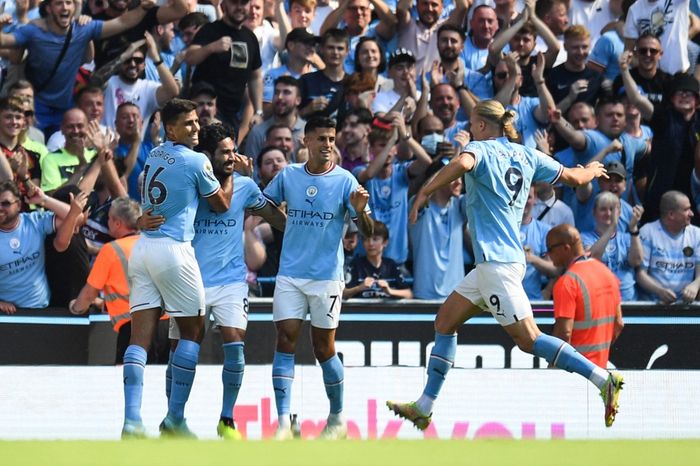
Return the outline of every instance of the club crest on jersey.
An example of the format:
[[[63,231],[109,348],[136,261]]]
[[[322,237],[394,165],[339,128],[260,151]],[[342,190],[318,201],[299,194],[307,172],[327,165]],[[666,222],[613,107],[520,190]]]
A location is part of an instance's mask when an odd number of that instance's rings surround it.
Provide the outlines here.
[[[683,250],[682,250],[685,257],[691,257],[694,253],[694,249],[691,247],[690,246],[683,248]]]
[[[20,245],[20,242],[18,238],[11,238],[9,242],[10,247],[14,250],[19,249]]]
[[[306,190],[306,196],[310,197],[312,198],[316,196],[318,192],[318,188],[316,186],[310,185],[312,186],[308,186]]]

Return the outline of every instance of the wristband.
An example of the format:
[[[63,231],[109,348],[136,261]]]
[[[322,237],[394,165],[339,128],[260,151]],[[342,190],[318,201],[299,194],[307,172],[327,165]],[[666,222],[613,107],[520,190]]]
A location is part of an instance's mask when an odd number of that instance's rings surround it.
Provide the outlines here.
[[[639,229],[638,229],[633,232],[628,230],[630,235],[634,237],[639,236],[640,234],[640,233]]]
[[[163,59],[161,57],[160,60],[156,62],[154,62],[154,66],[157,67],[164,63]]]

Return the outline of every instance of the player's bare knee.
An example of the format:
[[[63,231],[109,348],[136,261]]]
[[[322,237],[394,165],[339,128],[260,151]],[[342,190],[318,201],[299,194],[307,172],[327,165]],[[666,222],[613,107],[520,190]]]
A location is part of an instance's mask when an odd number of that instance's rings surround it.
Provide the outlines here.
[[[332,341],[314,341],[313,344],[313,350],[315,358],[321,363],[331,358],[336,354],[334,342]]]
[[[286,331],[285,329],[278,328],[277,333],[277,351],[288,353],[294,353],[296,345],[296,338],[294,334]]]

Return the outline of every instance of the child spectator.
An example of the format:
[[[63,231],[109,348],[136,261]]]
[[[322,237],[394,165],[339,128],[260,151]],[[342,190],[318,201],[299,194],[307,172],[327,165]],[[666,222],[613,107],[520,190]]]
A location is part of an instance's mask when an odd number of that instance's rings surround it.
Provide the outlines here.
[[[343,293],[343,299],[348,299],[356,296],[362,298],[412,298],[412,292],[409,286],[405,283],[404,278],[397,265],[394,261],[382,255],[389,242],[389,233],[385,224],[379,221],[375,221],[373,234],[369,237],[363,237],[362,242],[367,255],[354,258],[351,264],[350,271],[351,276]]]

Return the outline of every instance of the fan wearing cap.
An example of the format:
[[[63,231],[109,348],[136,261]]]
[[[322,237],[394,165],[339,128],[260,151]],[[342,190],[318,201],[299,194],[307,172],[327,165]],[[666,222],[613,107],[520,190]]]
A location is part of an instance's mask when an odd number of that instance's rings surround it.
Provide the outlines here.
[[[399,48],[391,53],[388,62],[388,72],[389,78],[393,80],[394,85],[393,89],[386,90],[378,92],[372,104],[372,113],[382,112],[386,113],[392,110],[402,97],[411,97],[417,101],[420,96],[420,91],[416,91],[416,59],[414,55],[410,50],[403,48]]]
[[[416,68],[419,73],[428,72],[434,61],[439,60],[437,41],[437,30],[443,24],[451,24],[461,28],[471,0],[454,0],[455,8],[446,19],[440,19],[443,11],[443,0],[417,0],[416,7],[418,18],[414,19],[410,11],[413,5],[413,0],[400,0],[396,7],[396,17],[398,21],[398,46],[412,51],[418,59]]]
[[[644,220],[646,222],[659,218],[659,204],[663,194],[672,189],[691,197],[690,176],[694,166],[694,154],[700,134],[700,118],[696,110],[700,102],[700,86],[694,76],[682,74],[675,74],[668,85],[668,92],[663,104],[654,104],[645,96],[641,94],[629,71],[631,55],[627,52],[620,57],[621,74],[626,94],[630,102],[638,107],[644,120],[648,121],[654,135],[650,155],[640,169],[640,176],[649,180],[649,186],[641,186],[639,194],[646,208]]]
[[[286,63],[279,67],[268,70],[265,74],[263,80],[263,106],[265,114],[268,115],[271,111],[271,105],[273,97],[275,79],[286,74],[298,79],[304,74],[316,71],[313,63],[321,62],[318,65],[322,65],[320,58],[316,55],[315,48],[318,42],[318,38],[303,28],[296,28],[287,34],[285,42],[285,48],[287,51],[287,58]]]
[[[397,21],[391,10],[383,0],[340,0],[338,8],[329,13],[321,27],[322,34],[331,29],[338,28],[347,31],[350,39],[349,51],[344,64],[346,73],[350,74],[355,71],[354,57],[357,45],[362,37],[374,37],[386,41],[391,40],[394,35]],[[372,10],[376,13],[379,19],[377,22],[372,23]]]
[[[621,163],[613,161],[606,164],[605,168],[608,172],[608,178],[600,178],[595,182],[588,183],[575,189],[576,195],[576,199],[572,208],[574,215],[576,226],[581,232],[593,230],[595,226],[593,217],[594,201],[597,195],[601,192],[610,192],[617,196],[620,200],[620,212],[618,224],[619,231],[627,231],[631,219],[633,214],[633,208],[625,199],[623,195],[627,188],[627,173],[624,166]],[[616,140],[613,144],[619,144]]]

